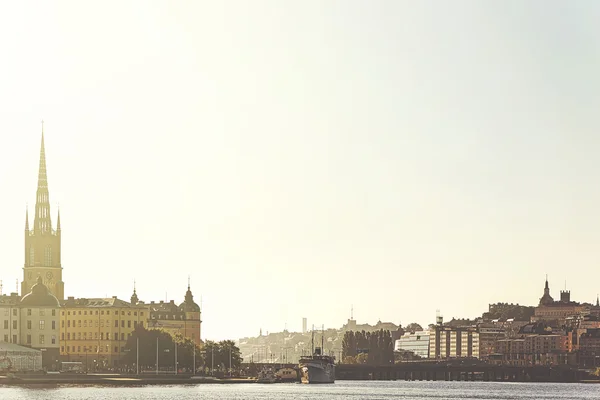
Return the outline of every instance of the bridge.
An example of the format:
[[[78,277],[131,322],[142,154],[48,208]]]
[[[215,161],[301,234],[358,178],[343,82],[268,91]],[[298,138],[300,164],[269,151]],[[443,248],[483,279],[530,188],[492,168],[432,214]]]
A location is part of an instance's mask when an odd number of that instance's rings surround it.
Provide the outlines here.
[[[456,365],[441,363],[401,363],[385,366],[373,366],[362,364],[336,364],[336,379],[343,380],[399,380],[444,381],[500,381],[523,382],[576,382],[580,380],[582,373],[576,369],[568,366],[513,366],[478,363],[467,365]]]

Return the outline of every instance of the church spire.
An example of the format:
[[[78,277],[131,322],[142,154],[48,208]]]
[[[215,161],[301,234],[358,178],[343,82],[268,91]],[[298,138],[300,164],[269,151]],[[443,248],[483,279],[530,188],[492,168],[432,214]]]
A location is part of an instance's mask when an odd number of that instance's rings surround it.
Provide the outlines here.
[[[29,224],[28,211],[28,207],[26,207],[26,213],[25,230],[28,231],[29,231]]]
[[[57,230],[60,231],[61,229],[60,211],[60,208],[58,208],[57,221]]]
[[[41,234],[46,234],[51,233],[52,227],[50,213],[50,208],[48,187],[46,165],[43,125],[43,120],[42,123],[42,133],[40,154],[38,178],[38,184],[36,196],[36,200],[34,224],[34,232]]]

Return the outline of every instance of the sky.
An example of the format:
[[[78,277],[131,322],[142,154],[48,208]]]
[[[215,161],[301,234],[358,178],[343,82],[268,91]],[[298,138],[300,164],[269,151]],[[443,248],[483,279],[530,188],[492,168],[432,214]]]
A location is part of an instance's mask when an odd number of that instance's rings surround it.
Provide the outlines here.
[[[302,316],[315,326],[340,327],[350,316],[351,306],[358,322],[433,323],[438,309],[445,318],[479,316],[495,301],[537,305],[547,273],[554,298],[567,285],[573,300],[593,302],[600,291],[600,187],[600,135],[600,3],[593,1],[279,1],[197,1],[37,1],[0,3],[0,276],[7,294],[22,277],[24,210],[34,208],[42,119],[44,125],[51,208],[54,223],[60,205],[65,296],[130,298],[135,279],[140,300],[183,300],[189,275],[196,302],[202,301],[203,339],[235,339],[268,331],[301,330]]]

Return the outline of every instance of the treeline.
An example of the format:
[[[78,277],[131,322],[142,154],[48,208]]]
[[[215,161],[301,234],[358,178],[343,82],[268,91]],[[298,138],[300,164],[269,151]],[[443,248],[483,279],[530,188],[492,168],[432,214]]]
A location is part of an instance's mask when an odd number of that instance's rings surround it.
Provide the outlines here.
[[[140,367],[145,370],[155,370],[158,355],[158,366],[160,370],[174,370],[176,353],[178,370],[194,371],[194,359],[196,371],[228,371],[231,362],[231,368],[236,369],[240,367],[242,359],[240,352],[234,341],[229,340],[218,342],[206,341],[201,348],[191,340],[180,335],[173,337],[168,332],[152,329],[148,330],[138,325],[127,341],[125,347],[125,356],[122,361],[131,368],[139,360]]]
[[[372,332],[358,331],[347,331],[344,336],[342,342],[342,362],[349,364],[359,364],[382,365],[394,363],[394,346],[390,331],[381,329],[381,330]]]

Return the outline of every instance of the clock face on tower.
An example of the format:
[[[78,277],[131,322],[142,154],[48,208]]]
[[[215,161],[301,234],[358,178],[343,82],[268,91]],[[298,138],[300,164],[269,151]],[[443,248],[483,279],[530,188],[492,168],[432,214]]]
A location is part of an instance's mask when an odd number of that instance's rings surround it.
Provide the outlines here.
[[[51,280],[53,276],[52,272],[50,271],[49,270],[46,274],[46,278],[47,280]]]

